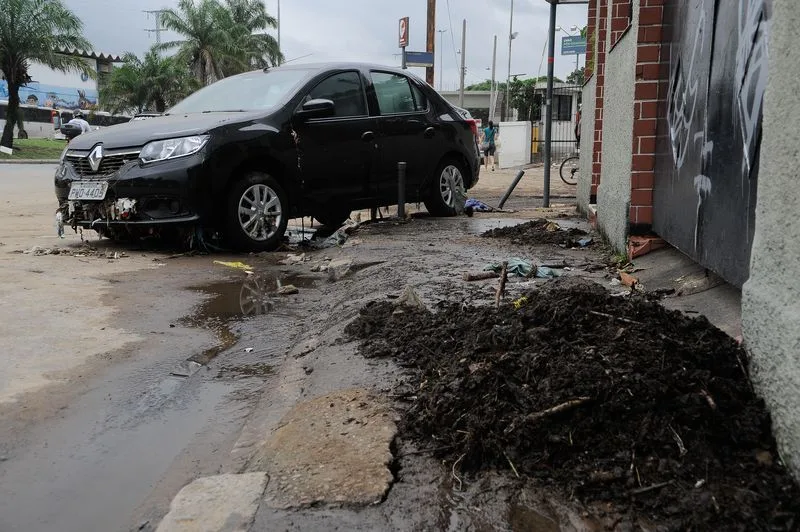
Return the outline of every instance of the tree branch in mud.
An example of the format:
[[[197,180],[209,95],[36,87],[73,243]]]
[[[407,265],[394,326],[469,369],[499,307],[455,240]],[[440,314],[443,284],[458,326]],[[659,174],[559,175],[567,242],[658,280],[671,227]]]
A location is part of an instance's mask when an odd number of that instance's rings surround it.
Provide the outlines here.
[[[500,283],[496,295],[496,307],[499,308],[500,302],[504,294],[505,290],[505,286],[507,279],[507,273],[508,263],[505,261],[503,261],[500,276]]]

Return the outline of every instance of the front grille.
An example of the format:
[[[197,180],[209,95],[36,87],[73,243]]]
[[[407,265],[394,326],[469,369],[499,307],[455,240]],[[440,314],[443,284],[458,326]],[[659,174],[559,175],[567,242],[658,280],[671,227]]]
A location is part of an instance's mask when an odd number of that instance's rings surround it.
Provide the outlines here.
[[[67,155],[66,159],[71,165],[75,173],[82,177],[107,177],[114,174],[126,163],[130,161],[134,161],[138,158],[139,152],[129,152],[120,154],[108,154],[103,157],[97,172],[93,172],[87,156]]]

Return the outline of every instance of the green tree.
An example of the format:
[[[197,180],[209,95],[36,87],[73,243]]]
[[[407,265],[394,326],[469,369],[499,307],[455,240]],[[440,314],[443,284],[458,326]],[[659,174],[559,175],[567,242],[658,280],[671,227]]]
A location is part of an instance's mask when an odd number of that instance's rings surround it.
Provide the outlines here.
[[[263,68],[280,64],[284,59],[276,39],[264,31],[277,28],[277,20],[268,13],[262,0],[226,0],[226,9],[219,15],[226,19],[224,23],[230,28],[230,33],[236,52],[235,57],[224,66],[224,72],[226,76],[257,68]]]
[[[122,66],[114,69],[100,91],[100,100],[103,108],[113,113],[124,112],[142,112],[147,110],[162,113],[170,106],[176,103],[198,88],[199,84],[190,73],[186,64],[175,57],[161,57],[155,47],[146,53],[143,60],[131,53],[125,54]]]
[[[71,55],[60,54],[58,50],[71,49],[90,50],[92,45],[82,36],[82,21],[62,4],[61,0],[0,0],[0,68],[8,85],[8,99],[7,120],[0,141],[0,145],[13,148],[13,132],[19,117],[19,88],[32,80],[28,71],[31,62],[40,63],[48,67],[61,72],[80,71],[93,75],[82,58]]]
[[[585,78],[585,66],[572,72],[567,76],[566,81],[568,84],[577,85],[583,85]]]

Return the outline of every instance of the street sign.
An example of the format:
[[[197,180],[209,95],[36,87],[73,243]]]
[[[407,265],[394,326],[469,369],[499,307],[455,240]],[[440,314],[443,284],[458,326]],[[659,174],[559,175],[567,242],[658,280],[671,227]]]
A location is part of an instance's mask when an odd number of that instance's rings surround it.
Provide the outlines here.
[[[399,20],[399,47],[403,48],[408,46],[409,42],[409,17],[404,17]]]
[[[568,36],[562,37],[561,55],[577,55],[586,53],[586,38],[579,36]]]
[[[416,52],[406,51],[406,66],[423,67],[430,67],[434,66],[434,54],[431,52]]]

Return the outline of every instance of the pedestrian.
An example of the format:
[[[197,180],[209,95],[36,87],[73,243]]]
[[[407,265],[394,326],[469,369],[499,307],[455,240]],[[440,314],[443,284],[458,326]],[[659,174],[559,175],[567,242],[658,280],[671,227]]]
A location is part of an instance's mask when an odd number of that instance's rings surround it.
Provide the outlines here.
[[[494,160],[496,149],[496,130],[493,121],[490,120],[487,127],[483,131],[483,142],[485,166],[486,170],[489,170],[489,165],[491,162],[491,170],[495,171],[495,160]]]
[[[67,124],[75,124],[81,127],[81,134],[86,133],[91,131],[90,124],[84,119],[84,115],[81,109],[76,109],[73,113],[73,118]]]

